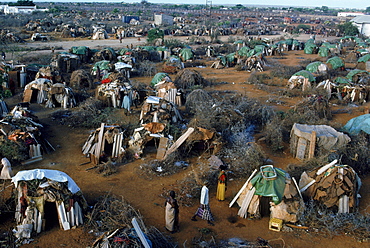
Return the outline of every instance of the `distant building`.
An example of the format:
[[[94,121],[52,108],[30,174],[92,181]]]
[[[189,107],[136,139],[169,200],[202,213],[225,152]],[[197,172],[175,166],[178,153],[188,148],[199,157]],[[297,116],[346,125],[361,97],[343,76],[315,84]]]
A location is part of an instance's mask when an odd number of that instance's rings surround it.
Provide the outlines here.
[[[122,16],[122,22],[125,23],[130,23],[132,19],[137,20],[135,21],[140,21],[140,20],[139,16]]]
[[[360,15],[362,16],[358,16],[352,19],[351,18],[351,22],[358,28],[360,34],[361,34],[365,36],[370,37],[370,15]]]
[[[338,12],[337,16],[340,17],[353,17],[365,15],[364,13],[360,12]]]
[[[162,14],[154,14],[154,24],[157,25],[173,25],[174,21],[173,22],[173,17],[171,16],[166,15]]]
[[[36,6],[6,6],[4,9],[4,13],[7,14],[29,14],[36,10]]]

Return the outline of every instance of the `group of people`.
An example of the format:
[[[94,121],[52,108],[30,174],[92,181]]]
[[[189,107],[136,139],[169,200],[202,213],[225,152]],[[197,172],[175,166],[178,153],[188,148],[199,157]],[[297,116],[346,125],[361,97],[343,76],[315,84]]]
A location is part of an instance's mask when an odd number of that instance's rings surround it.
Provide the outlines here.
[[[169,196],[166,200],[165,205],[165,220],[166,224],[165,227],[168,232],[174,233],[179,231],[179,206],[177,202],[175,192],[170,190]],[[200,205],[191,219],[193,221],[197,221],[197,217],[206,220],[208,224],[214,226],[214,219],[210,208],[209,201],[209,182],[205,181],[201,190]],[[226,173],[224,167],[220,167],[220,172],[218,176],[218,183],[217,188],[216,199],[220,201],[225,201],[225,194],[227,183],[227,178]]]

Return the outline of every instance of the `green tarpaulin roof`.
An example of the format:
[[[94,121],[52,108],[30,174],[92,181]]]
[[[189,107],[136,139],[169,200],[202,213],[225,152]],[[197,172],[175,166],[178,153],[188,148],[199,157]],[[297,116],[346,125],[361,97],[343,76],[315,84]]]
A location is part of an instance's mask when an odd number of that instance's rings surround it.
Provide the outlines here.
[[[304,53],[307,54],[312,54],[314,49],[317,47],[316,44],[312,43],[306,43],[304,49]]]
[[[351,81],[346,78],[340,77],[338,77],[334,79],[334,83],[335,82],[339,84],[344,84],[351,85]]]
[[[283,197],[286,184],[286,178],[287,174],[284,170],[277,168],[266,166],[264,166],[257,175],[252,178],[250,182],[256,189],[255,194],[258,195],[268,197],[272,197],[272,201],[277,205],[281,202]],[[274,178],[268,178],[272,176]]]
[[[309,64],[306,66],[306,70],[312,73],[314,73],[318,72],[318,67],[322,64],[324,64],[320,61],[317,61],[313,62]]]
[[[241,47],[237,52],[238,55],[243,56],[247,56],[248,53],[251,49],[249,47],[245,46],[243,47]]]
[[[72,52],[71,50],[72,55],[73,54],[80,55],[85,55],[89,52],[88,51],[89,48],[85,46],[75,46],[71,47]]]
[[[315,81],[315,77],[312,74],[312,73],[306,70],[302,70],[300,71],[299,71],[293,74],[293,76],[302,76],[306,78],[309,78],[307,79],[311,82],[314,82]]]
[[[231,54],[226,55],[226,58],[228,62],[233,62],[235,57],[235,52],[233,53],[229,53]]]
[[[327,57],[329,54],[329,48],[324,46],[322,46],[320,47],[318,52],[319,56],[323,57]]]
[[[360,131],[362,131],[368,134],[370,134],[370,114],[366,114],[350,119],[343,128],[343,131],[347,132],[353,135],[356,135],[360,133]]]
[[[132,50],[128,48],[123,48],[119,50],[118,53],[120,55],[124,55],[128,52],[131,52]]]
[[[183,48],[182,50],[181,48],[180,54],[184,62],[185,61],[193,58],[194,55],[193,54],[192,50],[189,48]]]
[[[361,62],[366,62],[370,60],[370,54],[367,54],[363,56],[358,59],[359,64]]]
[[[346,77],[350,80],[353,81],[353,76],[357,75],[358,74],[368,74],[368,72],[364,70],[363,70],[356,69],[352,70],[348,73]]]
[[[166,77],[168,77],[170,79],[169,75],[166,73],[160,72],[162,73],[157,73],[153,78],[151,81],[151,85],[154,86],[164,79]]]
[[[340,57],[336,56],[335,57],[329,58],[326,63],[329,64],[333,65],[332,66],[332,70],[333,68],[334,70],[344,66],[344,62],[343,61]]]
[[[111,69],[110,65],[110,61],[104,60],[100,61],[99,61],[95,63],[93,67],[93,71],[96,71],[98,66],[99,66],[99,69],[102,70],[109,70]]]

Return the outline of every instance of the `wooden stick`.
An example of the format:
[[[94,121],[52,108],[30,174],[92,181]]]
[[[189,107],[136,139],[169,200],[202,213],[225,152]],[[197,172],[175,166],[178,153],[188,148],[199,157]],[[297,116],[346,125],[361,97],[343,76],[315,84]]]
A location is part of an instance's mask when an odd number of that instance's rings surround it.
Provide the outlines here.
[[[230,202],[229,207],[230,209],[232,206],[238,198],[242,192],[247,186],[252,177],[254,176],[257,171],[257,169],[255,169],[251,175],[239,191],[232,201]]]

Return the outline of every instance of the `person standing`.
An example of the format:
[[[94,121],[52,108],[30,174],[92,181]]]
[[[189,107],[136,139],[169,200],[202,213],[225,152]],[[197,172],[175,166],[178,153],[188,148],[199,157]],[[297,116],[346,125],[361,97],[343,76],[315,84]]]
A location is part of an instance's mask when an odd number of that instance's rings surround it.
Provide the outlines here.
[[[2,157],[1,163],[3,166],[2,171],[1,169],[0,179],[5,179],[3,180],[11,179],[13,176],[13,174],[10,162],[5,156],[3,159]]]
[[[190,219],[193,221],[197,221],[196,217],[198,216],[203,219],[206,220],[207,220],[208,224],[213,226],[215,224],[211,221],[214,221],[213,214],[212,216],[211,210],[209,204],[209,190],[208,188],[209,184],[207,180],[206,182],[204,182],[201,192],[200,203],[200,205],[197,210],[193,217]]]
[[[7,59],[6,58],[6,55],[4,51],[2,51],[1,55],[3,60]]]
[[[221,170],[218,176],[218,184],[217,188],[216,199],[220,201],[224,201],[225,199],[225,194],[227,183],[227,178],[226,174],[224,170]]]
[[[172,233],[174,233],[179,230],[179,207],[176,199],[176,196],[174,191],[170,191],[169,196],[166,200],[165,205],[165,219],[166,227],[165,225],[166,230]]]

